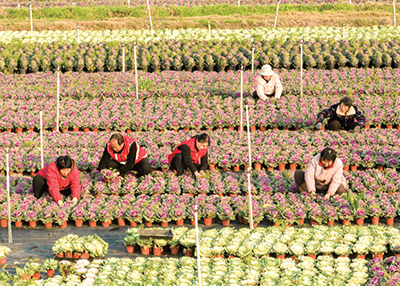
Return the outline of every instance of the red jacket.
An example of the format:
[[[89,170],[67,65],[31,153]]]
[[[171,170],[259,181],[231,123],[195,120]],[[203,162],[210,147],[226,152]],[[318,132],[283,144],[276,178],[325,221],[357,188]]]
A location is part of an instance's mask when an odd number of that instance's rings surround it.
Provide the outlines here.
[[[120,153],[116,153],[112,150],[110,145],[110,141],[108,141],[107,148],[107,150],[110,155],[112,159],[120,163],[123,162],[127,162],[129,151],[131,144],[135,143],[136,144],[137,152],[135,160],[135,164],[136,164],[143,159],[147,157],[147,152],[142,148],[139,145],[133,138],[129,137],[123,136],[124,141],[124,145],[123,149]]]
[[[178,147],[183,145],[187,145],[190,148],[191,152],[191,158],[193,163],[197,164],[201,164],[201,158],[207,154],[207,152],[208,148],[203,149],[198,151],[195,144],[196,138],[197,137],[194,137],[190,139],[181,143]],[[182,152],[177,148],[175,148],[171,154],[168,157],[169,164],[171,165],[172,158],[177,154]]]
[[[80,173],[74,162],[72,170],[66,179],[63,178],[60,173],[55,162],[52,162],[51,164],[40,170],[37,174],[42,176],[46,181],[48,186],[49,192],[54,200],[54,201],[58,202],[61,198],[60,190],[64,190],[70,188],[71,190],[71,196],[72,198],[76,197],[78,199],[80,198],[81,190]]]

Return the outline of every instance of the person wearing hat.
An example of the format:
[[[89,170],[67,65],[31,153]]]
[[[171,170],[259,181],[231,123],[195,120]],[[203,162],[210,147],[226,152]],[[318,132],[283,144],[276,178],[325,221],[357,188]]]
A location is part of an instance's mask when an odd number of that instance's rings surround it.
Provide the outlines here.
[[[317,116],[317,122],[315,128],[320,131],[323,122],[326,118],[328,121],[328,128],[333,131],[344,130],[352,132],[359,132],[361,128],[365,126],[366,120],[365,116],[361,112],[356,106],[353,106],[353,102],[351,98],[346,96],[341,99],[339,103],[333,105],[328,109],[321,111]]]
[[[261,70],[260,74],[256,77],[255,81],[256,87],[252,94],[254,99],[261,99],[262,101],[266,101],[268,97],[274,97],[278,100],[280,98],[282,93],[283,87],[278,75],[272,71],[271,65],[264,65]]]

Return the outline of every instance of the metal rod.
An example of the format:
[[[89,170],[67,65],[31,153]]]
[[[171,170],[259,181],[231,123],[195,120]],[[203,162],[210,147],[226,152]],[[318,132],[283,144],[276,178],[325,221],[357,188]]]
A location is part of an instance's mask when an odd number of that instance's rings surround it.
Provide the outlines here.
[[[249,221],[250,229],[253,229],[253,214],[252,209],[253,211],[252,204],[251,184],[251,177],[250,179],[252,166],[251,149],[250,133],[249,114],[248,110],[248,106],[246,103],[246,110],[247,128],[248,138],[249,158],[249,166],[247,170],[246,171],[248,179],[248,191],[249,197],[248,195],[249,201],[249,215],[250,223]]]
[[[395,4],[395,0],[393,0],[393,16],[394,26],[396,26],[396,15]]]
[[[274,28],[275,30],[276,26],[278,14],[280,1],[278,1],[276,12],[275,17],[274,24]]]
[[[128,6],[130,6],[130,0],[128,0]]]
[[[60,108],[60,69],[58,66],[57,75],[57,105],[56,126],[56,131],[59,132],[59,126]]]
[[[18,3],[18,9],[20,9],[20,3]]]
[[[153,27],[151,18],[151,14],[149,0],[147,0],[148,11],[149,17],[150,29],[153,30]]]
[[[79,45],[80,42],[80,35],[79,24],[77,27],[77,41]]]
[[[40,144],[41,160],[41,169],[45,168],[44,167],[44,163],[43,146],[43,118],[42,111],[40,111]]]
[[[194,213],[195,217],[195,228],[196,240],[197,256],[198,274],[198,280],[199,284],[197,285],[201,286],[202,285],[201,274],[201,265],[200,250],[199,235],[198,220],[198,216],[197,209]]]
[[[254,72],[254,60],[255,48],[253,43],[252,52],[252,67],[251,68],[253,74]]]
[[[238,0],[238,6],[240,6],[240,0]]]
[[[342,37],[344,41],[345,38],[345,25],[347,24],[343,23],[343,36]]]
[[[211,38],[211,28],[210,21],[208,21],[209,35],[210,40]]]
[[[243,128],[243,67],[241,70],[241,81],[240,98],[240,131],[241,131],[245,130]]]
[[[9,167],[9,154],[7,149],[6,160],[6,166],[7,184],[7,203],[8,221],[8,243],[12,243],[12,235],[11,220],[11,216],[10,197],[10,186]]]
[[[32,5],[30,1],[30,20],[31,28],[31,32],[33,32],[33,26],[32,11]]]
[[[138,99],[139,89],[138,75],[137,64],[137,51],[136,44],[135,42],[134,49],[134,56],[135,72],[135,77],[136,93],[136,99]]]
[[[125,48],[123,43],[122,48],[122,55],[123,69],[122,71],[125,72]]]
[[[303,40],[300,40],[301,45],[300,48],[301,49],[300,54],[301,58],[300,67],[300,95],[303,96]]]

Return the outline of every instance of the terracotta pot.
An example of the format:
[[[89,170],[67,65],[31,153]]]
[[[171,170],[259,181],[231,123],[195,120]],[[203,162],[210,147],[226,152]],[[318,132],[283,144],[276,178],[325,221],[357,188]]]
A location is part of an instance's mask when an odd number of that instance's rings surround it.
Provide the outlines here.
[[[83,259],[88,259],[90,257],[89,253],[85,252],[83,253],[82,253],[80,258]]]
[[[168,227],[168,222],[161,222],[161,226],[164,227]]]
[[[366,129],[370,129],[370,125],[368,124],[367,124],[363,127]]]
[[[400,257],[400,254],[395,253],[394,255],[397,257]]]
[[[396,193],[394,192],[389,192],[389,195],[392,196]]]
[[[159,248],[153,247],[153,254],[156,256],[161,256],[162,248]]]
[[[318,255],[312,255],[310,254],[306,256],[313,258],[315,260],[316,260],[316,256]]]
[[[123,218],[119,218],[118,221],[118,225],[121,226],[125,226],[125,219]]]
[[[52,222],[47,222],[49,223],[45,223],[45,228],[51,228],[52,226]]]
[[[54,270],[50,269],[48,269],[47,272],[47,277],[53,277],[54,275]]]
[[[31,171],[30,174],[33,178],[36,174],[34,171]]]
[[[322,125],[320,130],[323,131],[325,131],[325,125]]]
[[[373,254],[373,258],[378,258],[383,259],[383,254]]]
[[[212,218],[204,218],[203,221],[204,219],[204,223],[207,227],[208,226],[212,224]]]
[[[257,228],[258,224],[259,223],[253,223],[253,228]]]
[[[75,220],[75,226],[78,227],[82,227],[83,223],[83,220]]]
[[[134,251],[134,246],[126,246],[127,253],[133,253]]]
[[[21,134],[22,132],[22,128],[16,128],[16,132],[17,134]]]
[[[29,221],[29,226],[33,228],[37,226],[37,221]]]
[[[387,125],[387,129],[392,129],[393,127],[393,125]]]
[[[230,197],[234,197],[238,195],[237,194],[230,194]]]
[[[332,221],[328,221],[327,225],[328,223],[328,226],[333,226],[335,222],[333,219]]]
[[[268,171],[272,172],[274,169],[274,167],[267,167],[267,171]]]
[[[261,170],[261,163],[254,163],[254,169],[257,170]]]
[[[206,196],[208,194],[204,193],[199,193],[199,196]]]
[[[234,166],[233,169],[234,172],[239,172],[240,170],[239,166]]]
[[[73,132],[79,132],[79,128],[73,128]]]
[[[2,257],[4,258],[0,259],[0,264],[5,264],[6,262],[7,257]]]
[[[109,227],[110,225],[110,221],[106,222],[102,222],[102,226],[105,227]]]
[[[360,226],[364,224],[364,219],[363,218],[359,218],[357,219],[356,220],[356,224]]]
[[[0,226],[3,227],[7,227],[8,223],[8,220],[6,219],[1,219],[0,222]]]
[[[66,228],[67,226],[67,221],[64,221],[62,225],[60,225],[60,228]]]
[[[223,258],[225,256],[221,254],[219,255],[215,255],[215,258]]]
[[[295,131],[299,131],[300,129],[300,127],[295,127]]]
[[[277,258],[282,260],[285,259],[285,254],[281,255],[277,255]]]
[[[29,132],[33,132],[34,129],[32,128],[28,128],[27,131]]]
[[[228,129],[230,130],[234,130],[234,127],[233,126],[229,126]]]
[[[89,221],[89,226],[93,228],[94,227],[96,227],[97,223],[97,221]]]
[[[292,163],[289,165],[290,170],[292,171],[296,171],[297,167],[296,164]]]
[[[179,246],[173,247],[171,245],[170,250],[171,248],[171,254],[174,255],[178,255],[179,253]]]
[[[286,131],[288,130],[288,127],[283,127],[283,130]]]
[[[365,255],[362,255],[358,254],[357,257],[359,259],[365,259]]]
[[[152,222],[145,221],[145,225],[148,227],[152,226]]]
[[[11,133],[11,129],[7,129],[5,130],[9,133]]]
[[[372,220],[372,224],[375,225],[379,224],[379,217],[375,217],[371,218]]]
[[[184,222],[184,219],[183,218],[181,219],[177,221],[176,220],[176,225],[181,226],[183,226]]]
[[[15,223],[15,227],[22,227],[22,221],[16,221]]]
[[[40,272],[38,272],[36,273],[31,277],[35,280],[40,280]]]
[[[392,226],[394,223],[394,218],[386,218],[386,224]]]
[[[238,216],[240,217],[238,217],[238,221],[241,225],[242,223],[243,225],[244,221],[243,217]]]
[[[148,247],[142,246],[141,249],[141,254],[144,255],[149,255],[150,251],[150,248]]]
[[[77,252],[74,252],[73,254],[73,258],[80,258],[81,257],[81,253]]]
[[[271,129],[275,130],[278,130],[278,127],[276,126]]]
[[[348,172],[350,167],[349,166],[349,165],[345,166],[344,166],[343,170]]]
[[[68,132],[68,128],[64,128],[60,130],[62,130],[62,133],[64,133]]]
[[[262,131],[262,132],[266,131],[266,127],[262,126],[260,127],[260,131]]]
[[[243,221],[244,225],[248,226],[249,224],[249,222],[248,221],[244,219]]]
[[[189,257],[193,257],[194,251],[195,250],[187,250],[184,255],[185,256]]]
[[[274,226],[280,226],[280,224],[275,222],[273,225]]]
[[[298,225],[303,225],[304,224],[304,220],[306,219],[299,219]]]
[[[285,164],[279,164],[278,168],[280,172],[281,171],[285,170]]]
[[[375,128],[377,129],[381,129],[381,125],[376,125]]]
[[[250,129],[251,132],[255,132],[256,130],[256,126],[251,126]]]
[[[64,254],[62,253],[57,254],[55,255],[60,258],[64,257]]]
[[[215,170],[216,168],[215,169],[215,164],[209,164],[209,170]]]
[[[73,258],[73,253],[72,252],[66,253],[68,252],[64,253],[64,257],[69,258]]]
[[[397,125],[397,130],[400,130],[400,125]]]
[[[83,128],[83,131],[84,133],[88,133],[89,132],[89,128]]]
[[[348,220],[343,220],[342,223],[344,225],[350,225],[350,221]]]
[[[315,220],[310,220],[311,224],[311,225],[315,226],[318,225],[318,222],[314,221]]]
[[[195,220],[191,220],[191,225],[193,225],[193,227],[196,223],[196,221]]]
[[[227,171],[228,170],[227,166],[226,168],[222,168],[222,171]]]
[[[230,220],[222,220],[222,225],[225,226],[229,226],[230,224]]]
[[[238,131],[243,131],[244,129],[244,127],[242,127],[238,126]]]
[[[383,166],[379,166],[379,164],[376,168],[378,169],[378,171],[382,172],[383,170]]]
[[[130,222],[130,226],[132,227],[136,227],[137,226],[137,222]]]

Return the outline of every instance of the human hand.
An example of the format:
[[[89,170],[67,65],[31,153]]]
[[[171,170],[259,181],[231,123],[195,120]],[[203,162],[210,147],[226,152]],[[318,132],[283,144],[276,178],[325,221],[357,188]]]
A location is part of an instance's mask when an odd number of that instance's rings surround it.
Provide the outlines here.
[[[121,173],[117,172],[113,174],[113,179],[120,175],[120,174]]]
[[[197,171],[193,174],[197,177],[201,176],[199,172]]]
[[[313,196],[314,195],[316,194],[316,190],[311,190],[310,189],[309,194]]]
[[[320,130],[321,130],[322,126],[322,123],[318,122],[315,126],[315,129]]]
[[[72,204],[75,205],[76,204],[78,200],[77,197],[74,197],[72,200]]]
[[[63,205],[63,201],[61,200],[60,200],[57,202],[59,206],[62,206]]]
[[[205,174],[204,170],[201,170],[200,173],[200,175],[204,175]]]
[[[325,194],[325,199],[328,199],[334,195],[334,193],[327,192],[326,196]]]

